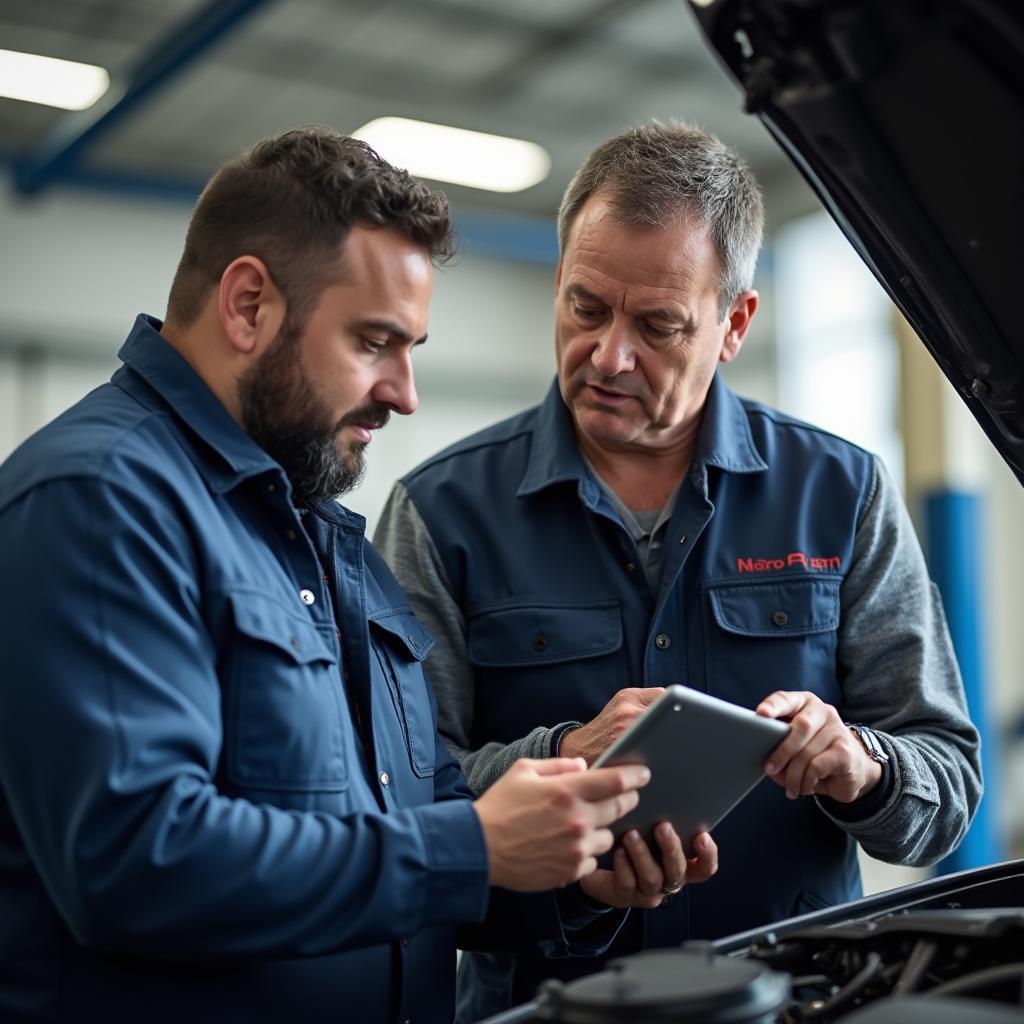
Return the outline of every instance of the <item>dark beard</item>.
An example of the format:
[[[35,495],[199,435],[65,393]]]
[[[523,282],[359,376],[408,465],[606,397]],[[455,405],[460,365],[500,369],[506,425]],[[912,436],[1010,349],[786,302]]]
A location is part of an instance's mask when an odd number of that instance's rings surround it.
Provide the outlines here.
[[[388,407],[372,404],[349,412],[333,425],[330,415],[317,398],[302,369],[298,348],[301,329],[285,322],[280,332],[257,362],[239,380],[240,411],[243,428],[283,468],[291,483],[297,500],[306,503],[335,498],[355,488],[365,473],[364,444],[357,445],[344,457],[337,448],[337,435],[351,422],[383,427],[389,418]]]

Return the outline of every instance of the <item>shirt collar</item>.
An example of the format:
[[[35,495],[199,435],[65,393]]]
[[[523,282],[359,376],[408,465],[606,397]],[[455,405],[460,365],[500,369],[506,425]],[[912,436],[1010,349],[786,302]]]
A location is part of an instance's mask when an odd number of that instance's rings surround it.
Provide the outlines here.
[[[570,411],[564,402],[556,379],[538,410],[528,463],[517,492],[518,497],[530,495],[559,482],[578,481],[583,500],[594,505],[599,495],[600,487],[588,472],[577,442]],[[767,470],[768,466],[754,443],[746,411],[741,401],[715,373],[709,390],[698,436],[695,464],[712,465],[729,472],[750,473]]]
[[[114,377],[126,390],[133,391],[132,375],[145,383],[193,433],[220,458],[204,459],[200,468],[218,490],[228,490],[244,479],[273,469],[284,476],[279,464],[242,430],[206,383],[179,352],[158,333],[163,323],[156,318],[140,314],[118,354],[127,369],[122,368]]]

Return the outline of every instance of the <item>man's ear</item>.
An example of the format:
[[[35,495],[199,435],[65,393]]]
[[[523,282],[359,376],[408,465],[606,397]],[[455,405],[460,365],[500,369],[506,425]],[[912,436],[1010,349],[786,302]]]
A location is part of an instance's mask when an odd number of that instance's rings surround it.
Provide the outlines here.
[[[279,332],[284,320],[286,309],[284,298],[274,282],[265,264],[257,257],[246,255],[237,258],[228,265],[221,277],[218,293],[218,313],[222,329],[232,349],[239,354],[260,354]]]
[[[726,332],[719,358],[722,363],[730,363],[740,351],[749,327],[759,303],[758,293],[753,290],[746,290],[738,295],[730,305],[727,315]]]

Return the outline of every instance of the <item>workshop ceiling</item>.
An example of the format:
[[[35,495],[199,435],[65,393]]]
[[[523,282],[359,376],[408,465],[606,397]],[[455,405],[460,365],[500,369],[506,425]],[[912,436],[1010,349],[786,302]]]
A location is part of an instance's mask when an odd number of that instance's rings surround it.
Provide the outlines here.
[[[399,115],[528,139],[545,146],[554,163],[546,181],[518,194],[498,195],[445,185],[455,207],[551,217],[573,169],[603,138],[651,117],[683,117],[708,127],[743,152],[776,201],[773,220],[814,203],[761,125],[741,112],[740,94],[708,52],[682,0],[347,0],[268,0],[241,17],[212,46],[197,49],[178,72],[95,137],[77,154],[73,166],[97,180],[200,183],[222,162],[259,138],[301,124],[326,123],[348,132],[382,115]],[[212,5],[205,0],[0,0],[1,47],[103,65],[118,79],[180,36],[181,28]],[[0,98],[0,155],[12,160],[24,157],[91,117]]]

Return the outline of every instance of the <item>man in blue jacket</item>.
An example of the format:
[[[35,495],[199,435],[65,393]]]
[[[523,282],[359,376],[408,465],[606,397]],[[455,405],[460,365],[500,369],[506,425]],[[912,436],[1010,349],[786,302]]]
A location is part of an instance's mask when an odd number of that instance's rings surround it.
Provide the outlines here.
[[[876,857],[897,863],[931,864],[953,848],[965,831],[982,793],[978,748],[940,606],[905,511],[884,468],[868,452],[764,406],[735,397],[715,371],[738,355],[759,302],[751,284],[763,226],[759,187],[741,160],[714,137],[684,125],[654,123],[627,132],[600,146],[576,173],[560,206],[555,308],[556,382],[541,405],[449,448],[397,484],[377,532],[377,543],[438,643],[427,667],[438,697],[440,729],[477,793],[487,792],[518,757],[571,756],[593,761],[667,683],[684,683],[793,724],[790,736],[765,764],[773,785],[763,784],[716,830],[722,868],[716,878],[628,921],[607,955],[727,934],[859,896],[857,842]],[[460,989],[460,1021],[529,997],[540,979],[597,969],[597,962],[545,962],[526,952],[514,963],[507,957],[464,957]]]
[[[604,948],[625,916],[610,907],[653,906],[688,877],[678,837],[668,837],[660,866],[648,854],[599,872],[595,858],[611,846],[610,823],[635,804],[645,768],[583,771],[583,760],[522,761],[474,804],[457,764],[436,736],[436,708],[420,667],[432,644],[390,573],[363,537],[364,521],[332,500],[358,479],[365,447],[392,412],[413,412],[412,349],[424,340],[433,266],[451,247],[447,203],[359,143],[324,129],[306,129],[263,142],[216,173],[196,206],[164,323],[139,316],[114,377],[24,444],[0,469],[0,602],[5,668],[0,681],[0,1017],[5,1021],[449,1021],[452,1014],[456,926],[463,946],[588,955]],[[690,881],[714,873],[714,849],[690,870]]]

